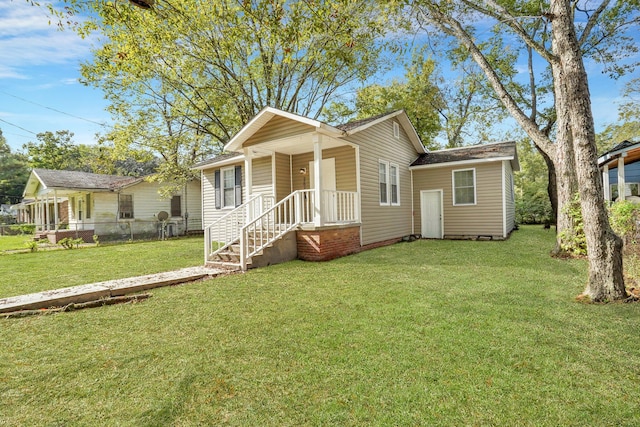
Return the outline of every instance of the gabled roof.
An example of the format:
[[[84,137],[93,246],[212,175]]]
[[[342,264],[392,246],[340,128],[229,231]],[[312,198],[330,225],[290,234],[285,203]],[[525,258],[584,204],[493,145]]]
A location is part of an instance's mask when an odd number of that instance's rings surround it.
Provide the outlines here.
[[[421,155],[411,164],[410,168],[421,168],[436,167],[455,164],[462,164],[483,162],[507,160],[511,161],[513,170],[515,171],[519,170],[519,164],[516,147],[516,143],[512,141],[448,149],[429,152]]]
[[[263,109],[248,123],[224,146],[224,151],[239,151],[242,147],[243,143],[246,141],[258,131],[275,116],[283,117],[309,126],[315,128],[316,132],[327,134],[338,137],[343,135],[342,131],[334,127],[314,119],[309,118],[281,110],[271,107],[267,107]]]
[[[375,116],[363,119],[351,121],[345,124],[336,126],[339,129],[345,131],[347,135],[352,135],[391,118],[396,118],[405,131],[412,144],[418,153],[423,153],[427,152],[418,135],[413,125],[404,110],[396,110],[389,112],[383,113]]]
[[[39,187],[46,189],[57,190],[66,190],[105,191],[116,190],[142,181],[144,178],[99,174],[77,171],[40,169],[37,168],[32,170],[24,190],[23,197],[30,195],[34,195]]]
[[[331,136],[337,141],[347,136],[355,134],[384,121],[395,118],[405,131],[412,144],[418,153],[425,153],[426,150],[404,110],[397,110],[376,115],[368,118],[350,121],[344,124],[332,126],[320,121],[270,107],[265,107],[224,146],[225,153],[195,164],[192,169],[205,169],[214,165],[219,166],[238,162],[244,159],[241,149],[244,143],[254,135],[274,117],[281,117],[310,126],[310,132],[316,132]]]

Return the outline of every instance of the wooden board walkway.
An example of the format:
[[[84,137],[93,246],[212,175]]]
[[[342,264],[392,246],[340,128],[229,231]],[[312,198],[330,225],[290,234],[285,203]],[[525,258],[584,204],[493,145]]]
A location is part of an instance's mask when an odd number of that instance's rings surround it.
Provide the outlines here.
[[[27,310],[33,310],[63,306],[74,303],[80,303],[135,293],[159,287],[194,281],[206,277],[211,277],[227,273],[229,270],[201,267],[193,267],[179,270],[148,275],[114,280],[70,287],[5,298],[0,298],[0,313],[6,313]]]

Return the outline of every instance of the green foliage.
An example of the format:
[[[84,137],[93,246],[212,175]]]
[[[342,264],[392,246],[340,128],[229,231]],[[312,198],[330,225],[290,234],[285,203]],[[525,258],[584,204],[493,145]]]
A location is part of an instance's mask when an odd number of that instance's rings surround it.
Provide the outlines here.
[[[35,225],[31,224],[15,224],[10,227],[10,229],[20,233],[21,234],[33,234],[35,231]]]
[[[22,192],[28,178],[29,172],[29,168],[25,156],[19,153],[13,153],[0,129],[0,203],[7,204],[13,204],[17,203],[21,200]]]
[[[96,246],[99,246],[100,245],[99,236],[94,234],[92,237],[92,239]]]
[[[565,211],[573,221],[573,228],[568,228],[560,232],[561,241],[562,241],[561,249],[566,252],[578,255],[587,255],[587,250],[586,237],[584,231],[584,225],[579,196],[577,193],[570,203],[564,207]]]
[[[439,148],[434,139],[441,128],[438,112],[444,102],[434,78],[435,62],[432,58],[425,58],[421,55],[415,55],[411,63],[405,70],[405,76],[403,81],[394,80],[388,85],[373,84],[357,90],[353,108],[342,102],[333,103],[322,113],[331,121],[339,121],[343,122],[350,118],[362,119],[397,110],[405,110],[423,143],[430,148]]]
[[[105,2],[101,0],[65,0],[67,8],[58,15],[64,26],[70,25],[82,36],[98,33],[102,40],[90,61],[83,64],[81,72],[85,83],[103,90],[116,126],[104,137],[114,144],[118,156],[133,148],[151,152],[163,162],[158,171],[162,181],[170,181],[178,168],[186,175],[193,162],[220,151],[223,144],[264,107],[269,106],[315,118],[338,90],[370,77],[379,69],[379,55],[385,44],[381,37],[388,29],[388,14],[382,5],[363,1],[331,0],[320,2],[275,2],[271,0],[242,1],[229,0],[210,2],[191,0],[156,2],[152,11],[142,11],[127,2]]]
[[[548,181],[548,177],[546,165],[542,157],[528,139],[521,139],[517,144],[520,171],[514,173],[514,179],[517,197],[516,200],[516,219],[518,223],[525,224],[533,224],[546,223],[554,220],[552,217],[552,210],[547,189]]]
[[[84,244],[84,240],[82,238],[78,238],[74,239],[69,237],[61,239],[58,243],[58,244],[62,246],[66,249],[71,249],[78,248],[80,244]]]
[[[82,162],[81,148],[73,142],[73,133],[67,130],[62,130],[54,133],[49,131],[37,134],[36,138],[39,142],[29,142],[23,145],[23,149],[28,159],[29,166],[32,168],[38,168],[58,170],[80,170],[87,171],[87,165]]]
[[[37,252],[39,246],[37,241],[33,240],[29,240],[24,242],[24,246],[32,252]]]
[[[638,233],[638,221],[640,218],[640,205],[631,202],[626,200],[619,200],[612,204],[609,209],[609,216],[611,225],[614,231],[620,236],[621,236],[626,244],[634,243]]]

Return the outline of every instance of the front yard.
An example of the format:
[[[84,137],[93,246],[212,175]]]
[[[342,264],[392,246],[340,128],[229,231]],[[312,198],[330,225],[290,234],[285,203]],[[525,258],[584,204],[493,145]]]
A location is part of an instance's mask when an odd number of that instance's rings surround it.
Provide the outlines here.
[[[188,238],[104,245],[77,249],[62,249],[58,245],[56,250],[40,250],[34,253],[0,254],[0,298],[90,283],[168,271],[186,267],[202,265],[204,257],[203,240],[202,235]],[[10,239],[18,236],[5,237],[1,239]]]
[[[426,241],[399,244],[324,263],[293,262],[181,286],[156,289],[146,302],[27,318],[0,320],[0,426],[80,425],[180,425],[298,426],[305,425],[409,425],[640,426],[640,340],[638,336],[640,304],[585,305],[573,300],[583,289],[586,272],[585,261],[552,259],[547,255],[553,244],[553,232],[526,227],[504,242]],[[103,257],[118,258],[95,249],[57,252],[86,258],[85,271]],[[120,254],[128,260],[111,271],[118,274],[141,261],[142,252],[158,252],[152,244],[143,251]],[[65,270],[72,257],[48,266],[49,277]],[[170,247],[160,252],[169,259],[174,255]],[[8,273],[5,257],[0,258],[6,279]]]

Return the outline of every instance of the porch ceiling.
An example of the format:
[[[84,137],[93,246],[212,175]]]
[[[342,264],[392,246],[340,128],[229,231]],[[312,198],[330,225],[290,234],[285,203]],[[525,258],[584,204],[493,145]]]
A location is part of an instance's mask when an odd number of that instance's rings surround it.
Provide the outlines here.
[[[275,152],[281,153],[289,155],[294,155],[313,152],[314,148],[314,144],[313,140],[315,133],[306,133],[290,137],[253,144],[249,148],[257,155]],[[321,142],[322,149],[326,149],[338,147],[346,145],[351,145],[342,140],[325,135],[321,135]]]
[[[624,158],[624,163],[625,165],[636,162],[640,159],[640,150],[633,150],[626,153],[627,154]],[[602,162],[601,166],[608,165],[610,169],[616,169],[618,165],[618,159],[621,155],[616,155],[606,162]]]

